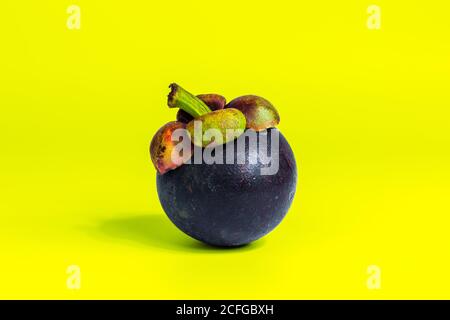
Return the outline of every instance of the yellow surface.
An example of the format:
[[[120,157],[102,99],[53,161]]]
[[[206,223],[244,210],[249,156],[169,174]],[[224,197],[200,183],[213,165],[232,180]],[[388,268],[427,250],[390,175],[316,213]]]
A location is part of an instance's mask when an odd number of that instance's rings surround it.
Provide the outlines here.
[[[366,28],[368,1],[159,1],[75,1],[81,8],[81,30],[69,30],[66,26],[68,1],[5,1],[1,2],[0,21],[0,252],[0,298],[410,298],[450,298],[450,207],[449,203],[450,153],[450,43],[449,4],[445,1],[375,1],[382,9],[381,31]],[[233,250],[216,250],[202,246],[177,230],[163,214],[155,189],[155,172],[149,160],[148,148],[151,137],[162,124],[173,119],[175,111],[166,108],[167,85],[174,81],[195,93],[219,92],[229,99],[247,93],[262,95],[277,106],[282,119],[279,127],[293,147],[299,165],[299,183],[295,201],[285,220],[273,233],[249,247]],[[66,287],[68,265],[79,265],[81,272],[81,288],[75,291]],[[369,264],[381,268],[381,289],[371,290],[366,286]]]

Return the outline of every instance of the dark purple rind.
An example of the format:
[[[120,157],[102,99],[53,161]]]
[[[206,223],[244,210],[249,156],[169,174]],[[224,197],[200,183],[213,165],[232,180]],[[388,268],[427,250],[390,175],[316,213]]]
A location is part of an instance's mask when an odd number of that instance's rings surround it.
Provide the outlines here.
[[[274,229],[284,218],[293,200],[296,188],[297,176],[297,170],[294,155],[287,141],[280,132],[279,137],[279,171],[273,175],[261,175],[260,169],[265,166],[260,162],[252,164],[214,164],[186,164],[163,175],[157,175],[157,189],[159,198],[164,210],[172,222],[182,231],[192,237],[205,243],[216,246],[229,247],[240,246],[259,239]],[[223,156],[225,161],[227,148],[236,148],[239,139],[245,139],[244,135],[224,145]],[[246,143],[245,158],[258,152],[258,147],[250,147]],[[270,132],[276,128],[267,130],[269,151],[272,147]],[[237,152],[233,155],[236,163]]]

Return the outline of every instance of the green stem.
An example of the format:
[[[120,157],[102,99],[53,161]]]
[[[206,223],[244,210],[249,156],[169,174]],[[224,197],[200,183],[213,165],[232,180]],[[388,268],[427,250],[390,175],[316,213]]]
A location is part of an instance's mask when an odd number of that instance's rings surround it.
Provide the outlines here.
[[[188,113],[195,118],[205,114],[211,112],[210,108],[201,100],[190,93],[178,85],[173,82],[169,87],[171,91],[168,96],[168,106],[171,108],[179,108],[183,110]]]

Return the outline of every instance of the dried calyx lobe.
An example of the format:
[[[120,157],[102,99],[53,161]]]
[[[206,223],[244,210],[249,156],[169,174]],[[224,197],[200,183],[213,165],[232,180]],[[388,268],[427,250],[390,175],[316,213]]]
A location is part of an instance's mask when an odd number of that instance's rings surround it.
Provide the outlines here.
[[[269,128],[276,127],[280,121],[280,117],[277,111],[273,105],[267,100],[261,97],[253,95],[245,95],[237,98],[228,103],[224,108],[232,108],[240,110],[244,114],[246,118],[246,128],[252,129],[256,131],[261,131]]]

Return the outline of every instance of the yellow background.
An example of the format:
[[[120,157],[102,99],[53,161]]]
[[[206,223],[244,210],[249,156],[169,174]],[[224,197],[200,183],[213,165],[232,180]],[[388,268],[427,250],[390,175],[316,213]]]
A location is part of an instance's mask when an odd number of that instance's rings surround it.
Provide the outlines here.
[[[241,1],[74,1],[7,1],[0,4],[0,298],[255,298],[389,298],[450,298],[450,218],[449,213],[450,143],[450,68],[449,17],[450,5],[445,1]],[[174,81],[196,94],[216,92],[230,99],[243,94],[260,94],[275,104],[281,115],[280,127],[295,152],[299,169],[298,193],[285,220],[273,233],[247,247],[230,251],[205,247],[178,231],[163,214],[155,189],[155,171],[149,159],[148,148],[151,137],[160,126],[174,118],[175,110],[166,108],[167,85]],[[382,7],[381,31],[366,28],[367,7],[374,3]],[[68,30],[66,8],[73,3],[81,7],[81,30]],[[81,268],[81,290],[68,290],[66,268],[73,263]],[[381,290],[369,290],[366,285],[368,265],[381,267]]]

